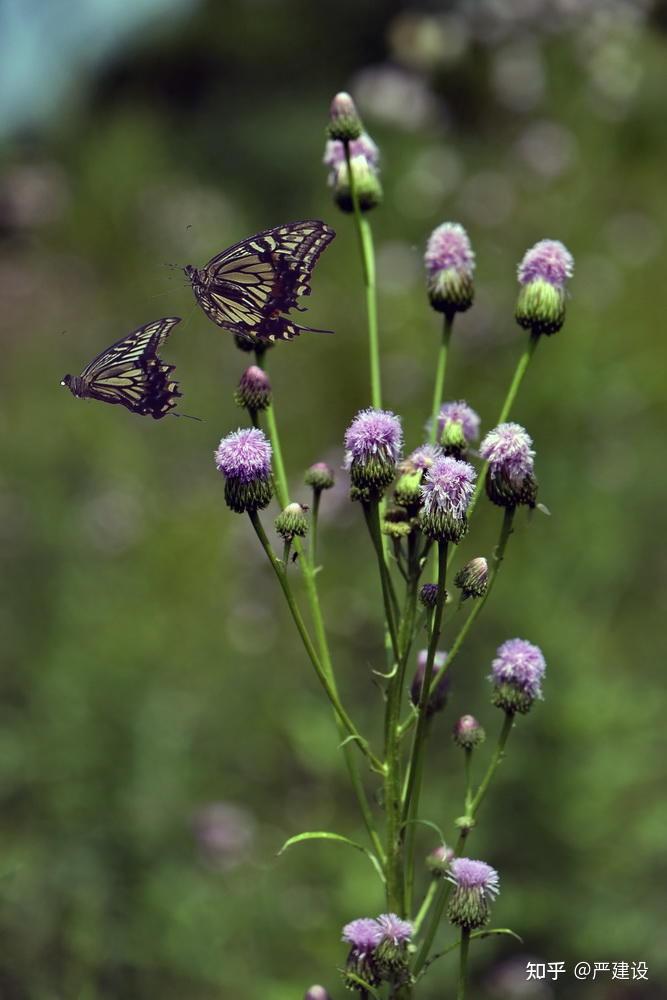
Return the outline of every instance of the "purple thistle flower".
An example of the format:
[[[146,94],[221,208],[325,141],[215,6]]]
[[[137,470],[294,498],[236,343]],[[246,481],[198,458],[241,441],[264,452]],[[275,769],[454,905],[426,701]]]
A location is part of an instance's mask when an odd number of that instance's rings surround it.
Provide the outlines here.
[[[439,447],[426,443],[413,450],[404,460],[401,465],[401,472],[425,471],[430,468],[435,460],[443,455]]]
[[[366,958],[371,955],[380,943],[383,937],[383,930],[376,920],[369,918],[358,918],[345,925],[342,931],[342,940],[350,944],[355,955]]]
[[[255,428],[245,428],[231,433],[222,439],[214,455],[217,468],[225,477],[225,499],[230,508],[239,513],[261,509],[267,506],[272,496],[271,471],[271,445],[262,431]]]
[[[427,277],[427,287],[430,301],[433,308],[452,317],[455,312],[467,310],[472,303],[474,291],[473,276],[475,265],[475,256],[465,229],[458,223],[446,222],[437,227],[431,234],[427,243],[424,259]]]
[[[353,100],[350,94],[346,92],[338,92],[331,102],[328,134],[331,140],[349,141],[358,139],[362,133],[362,124]]]
[[[392,481],[401,452],[403,437],[400,419],[393,412],[369,408],[358,413],[345,433],[345,468],[350,470],[353,487],[359,490],[373,490],[376,496]]]
[[[527,251],[518,267],[518,280],[521,285],[526,285],[538,279],[545,281],[557,288],[562,290],[567,279],[572,276],[574,268],[574,259],[563,243],[557,240],[544,239],[540,241]]]
[[[237,479],[244,483],[249,483],[258,478],[266,477],[270,474],[272,450],[270,443],[262,431],[255,428],[245,428],[232,432],[222,439],[215,453],[215,462],[218,469],[226,478]]]
[[[456,518],[464,517],[473,492],[476,475],[475,469],[467,462],[461,461],[445,455],[437,460],[426,473],[422,489],[422,495],[425,513],[451,515]]]
[[[379,167],[380,156],[378,146],[367,133],[362,133],[359,137],[350,141],[349,145],[351,161],[361,156],[372,170],[377,171]],[[329,182],[332,186],[336,184],[338,168],[346,165],[346,161],[344,143],[337,140],[327,140],[323,159],[324,165],[330,168]]]
[[[507,641],[500,646],[492,663],[492,671],[490,678],[496,686],[509,685],[532,699],[542,697],[541,685],[546,669],[546,663],[541,650],[535,645],[523,639],[516,638]]]
[[[333,189],[335,202],[342,211],[349,213],[354,211],[351,183],[353,179],[356,196],[360,210],[365,213],[381,203],[383,195],[379,174],[379,151],[377,146],[367,134],[363,132],[349,142],[350,166],[349,171],[345,151],[345,144],[335,139],[329,139],[325,147],[324,162],[329,169],[328,182]]]
[[[457,720],[452,733],[454,741],[460,748],[468,751],[472,750],[484,742],[487,737],[483,728],[474,716],[468,714],[461,717]]]
[[[499,876],[497,871],[490,865],[482,861],[465,858],[454,858],[450,864],[450,873],[448,878],[458,889],[477,890],[484,896],[494,898],[499,892]]]
[[[441,844],[430,852],[426,860],[427,866],[435,876],[441,876],[447,872],[450,864],[454,857],[454,850],[445,844]]]
[[[442,440],[443,435],[452,423],[460,424],[466,444],[470,443],[478,439],[481,421],[479,416],[464,400],[445,402],[441,407],[437,423],[437,432],[438,440]]]
[[[265,371],[255,364],[244,370],[235,394],[237,404],[250,410],[264,410],[270,405],[272,392],[270,380]]]
[[[382,931],[382,941],[393,945],[397,947],[410,941],[413,933],[413,925],[408,921],[402,919],[393,913],[379,915],[377,922]]]
[[[518,484],[522,482],[525,477],[533,472],[535,452],[532,448],[532,439],[525,429],[517,423],[508,422],[499,425],[487,434],[480,447],[480,456],[489,463],[491,474],[504,477]]]

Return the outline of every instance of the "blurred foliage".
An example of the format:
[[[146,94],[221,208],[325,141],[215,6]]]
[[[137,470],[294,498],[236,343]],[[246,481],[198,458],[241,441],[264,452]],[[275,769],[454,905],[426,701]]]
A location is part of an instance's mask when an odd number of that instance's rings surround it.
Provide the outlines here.
[[[334,844],[305,844],[276,859],[281,841],[302,829],[330,828],[363,839],[326,707],[245,520],[227,512],[210,454],[221,435],[244,421],[231,396],[246,358],[195,309],[180,274],[161,264],[196,262],[256,229],[307,216],[326,218],[340,233],[317,270],[308,320],[337,330],[335,338],[306,337],[270,352],[278,414],[296,497],[306,501],[300,470],[319,457],[340,464],[343,428],[368,396],[363,298],[354,232],[331,205],[320,162],[328,100],[341,86],[352,88],[384,156],[385,205],[375,212],[386,403],[403,414],[409,446],[419,443],[429,406],[439,325],[422,292],[421,251],[429,229],[447,217],[465,224],[478,254],[477,304],[457,323],[446,395],[467,398],[491,426],[523,339],[512,319],[515,263],[543,235],[563,239],[578,261],[566,327],[540,347],[514,414],[535,436],[542,495],[553,517],[522,518],[496,591],[455,671],[455,695],[435,730],[424,812],[450,832],[462,797],[461,768],[448,736],[455,715],[472,709],[492,733],[500,725],[484,680],[496,645],[515,634],[540,643],[549,665],[546,701],[517,726],[471,851],[499,868],[503,887],[493,921],[521,933],[527,955],[548,960],[645,960],[650,983],[564,983],[560,995],[615,999],[661,997],[667,978],[660,920],[666,871],[664,676],[656,639],[662,632],[664,469],[659,431],[665,387],[664,170],[667,147],[664,11],[629,3],[549,3],[428,5],[213,1],[144,28],[84,83],[78,79],[49,125],[5,142],[0,190],[0,281],[4,387],[1,506],[4,666],[0,674],[0,995],[8,1000],[69,998],[291,1000],[320,980],[338,997],[339,925],[381,909],[382,899],[367,860]],[[380,702],[370,669],[382,658],[377,584],[360,517],[340,492],[324,515],[321,583],[341,685],[358,718],[375,732]],[[141,420],[121,409],[74,401],[58,381],[138,323],[175,311],[186,319],[167,347],[185,390],[183,409],[204,420]],[[527,996],[514,942],[497,938],[473,950],[474,994],[480,998]],[[499,514],[486,505],[461,554],[490,552]],[[451,962],[442,961],[422,993],[427,1000],[451,985]],[[427,829],[418,833],[425,853],[434,845]]]

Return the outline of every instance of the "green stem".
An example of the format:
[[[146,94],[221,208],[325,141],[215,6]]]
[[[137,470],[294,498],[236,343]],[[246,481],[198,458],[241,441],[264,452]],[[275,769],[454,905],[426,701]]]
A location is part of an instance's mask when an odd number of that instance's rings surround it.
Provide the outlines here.
[[[314,554],[308,559],[303,559],[303,547],[300,539],[295,539],[294,546],[299,558],[299,563],[304,580],[307,598],[313,622],[322,668],[334,694],[338,698],[338,691],[317,587]],[[355,749],[346,743],[343,749],[350,778],[370,840],[378,857],[384,862],[384,849],[376,828],[372,810],[360,775]],[[283,508],[288,504],[289,498],[287,481],[273,404],[266,411],[267,430],[274,454],[276,491]],[[346,728],[334,708],[334,714],[342,742],[347,737]],[[256,360],[259,367],[265,368],[265,354],[256,353]]]
[[[496,422],[496,427],[506,421],[515,402],[517,394],[540,338],[538,334],[531,332],[527,343],[520,357],[507,394]],[[467,511],[468,521],[472,516],[472,514],[481,493],[484,488],[488,469],[488,461],[483,466],[477,481],[476,488]]]
[[[442,403],[449,344],[451,336],[453,321],[453,314],[447,313],[445,316],[440,347],[438,355],[433,398],[431,426],[429,439],[432,444],[436,444],[438,419]]]
[[[434,877],[431,882],[420,908],[413,922],[415,935],[418,933],[438,892],[439,884],[439,879]]]
[[[341,702],[338,694],[332,685],[326,672],[323,668],[297,605],[286,574],[280,561],[275,555],[256,511],[248,511],[249,518],[279,582],[294,622],[308,656],[339,720],[350,737],[357,743],[373,769],[380,773],[384,773],[384,767],[370,750],[366,741],[362,738]]]
[[[488,791],[489,787],[498,767],[504,758],[507,741],[513,727],[514,717],[512,713],[506,713],[494,753],[483,779],[466,812],[470,820],[475,820],[478,811]],[[426,963],[441,920],[452,890],[452,884],[443,878],[439,885],[426,932],[414,966],[414,976],[418,975]],[[454,851],[455,856],[460,856],[473,825],[461,830]]]
[[[461,932],[459,971],[459,976],[457,994],[457,1000],[465,1000],[465,993],[467,973],[467,968],[470,938],[470,930],[463,928]]]
[[[381,584],[387,630],[390,637],[393,654],[396,662],[400,660],[400,653],[396,623],[398,604],[385,558],[380,525],[379,510],[379,505],[377,501],[367,503],[363,501],[362,506],[368,529],[376,554]]]
[[[468,815],[472,804],[472,769],[471,765],[472,761],[472,749],[467,747],[464,751],[465,794],[465,814]]]
[[[316,561],[317,539],[318,532],[319,510],[322,490],[318,489],[313,489],[311,514],[310,523],[310,540],[309,549],[311,568],[314,573],[317,565]]]
[[[403,820],[405,824],[406,858],[406,903],[410,910],[412,902],[412,891],[414,879],[414,856],[415,822],[410,822],[417,818],[418,814],[424,751],[426,746],[428,729],[428,705],[432,684],[435,658],[441,631],[446,597],[445,585],[448,545],[447,541],[438,541],[438,588],[432,628],[427,653],[427,658],[418,705],[416,730],[409,764],[405,796],[403,804]]]
[[[362,263],[365,288],[368,326],[371,392],[372,406],[380,410],[382,403],[380,360],[377,309],[375,259],[372,233],[369,223],[361,211],[350,156],[349,142],[345,141],[344,146],[350,189]]]
[[[436,673],[432,682],[432,686],[437,685],[444,673],[451,668],[452,664],[460,651],[476,619],[482,610],[492,591],[498,572],[503,561],[508,540],[513,532],[513,524],[516,508],[505,508],[498,542],[494,551],[486,592],[481,598],[474,599],[470,613],[454,640],[445,663]],[[401,738],[415,726],[415,717],[411,716],[401,725],[400,732]]]

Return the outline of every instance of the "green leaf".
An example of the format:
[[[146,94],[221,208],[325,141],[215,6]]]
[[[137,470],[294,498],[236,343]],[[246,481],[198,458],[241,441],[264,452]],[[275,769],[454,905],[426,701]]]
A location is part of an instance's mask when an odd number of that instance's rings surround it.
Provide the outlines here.
[[[310,831],[293,836],[286,841],[278,852],[278,856],[282,855],[288,848],[298,843],[310,840],[330,840],[347,845],[364,854],[370,861],[384,885],[385,877],[380,863],[376,855],[363,846],[343,835],[328,831]]]
[[[351,971],[347,970],[345,975],[348,980],[357,984],[364,991],[368,993],[377,1000],[380,1000],[378,993],[368,983]]]
[[[443,846],[447,843],[440,827],[433,822],[422,819],[413,819],[405,821],[402,825],[402,827],[412,824],[419,824],[433,829],[438,835]]]
[[[522,944],[524,943],[522,938],[510,929],[506,928],[490,928],[471,932],[471,939],[476,938],[481,939],[492,936],[505,935],[512,937]],[[429,967],[438,959],[454,951],[460,947],[460,939],[448,947],[430,958],[426,963],[419,976],[419,978],[424,975]]]

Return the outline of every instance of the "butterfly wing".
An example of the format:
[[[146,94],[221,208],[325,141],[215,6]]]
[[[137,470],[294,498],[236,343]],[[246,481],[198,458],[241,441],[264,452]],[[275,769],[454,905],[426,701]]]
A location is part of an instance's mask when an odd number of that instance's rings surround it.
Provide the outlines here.
[[[207,285],[195,282],[194,287],[196,297],[203,310],[217,325],[252,338],[267,339],[291,339],[303,330],[311,330],[283,318],[280,314],[298,306],[298,297],[311,294],[310,277],[320,255],[335,236],[335,232],[320,220],[308,220],[266,230],[225,250],[211,259],[204,269],[208,279]]]
[[[174,367],[161,361],[158,352],[174,326],[181,321],[179,317],[172,317],[157,320],[138,328],[98,355],[83,371],[81,377],[86,386],[86,395],[105,402],[122,405],[136,413],[160,419],[175,406],[177,397],[181,396],[177,383],[169,377]]]

